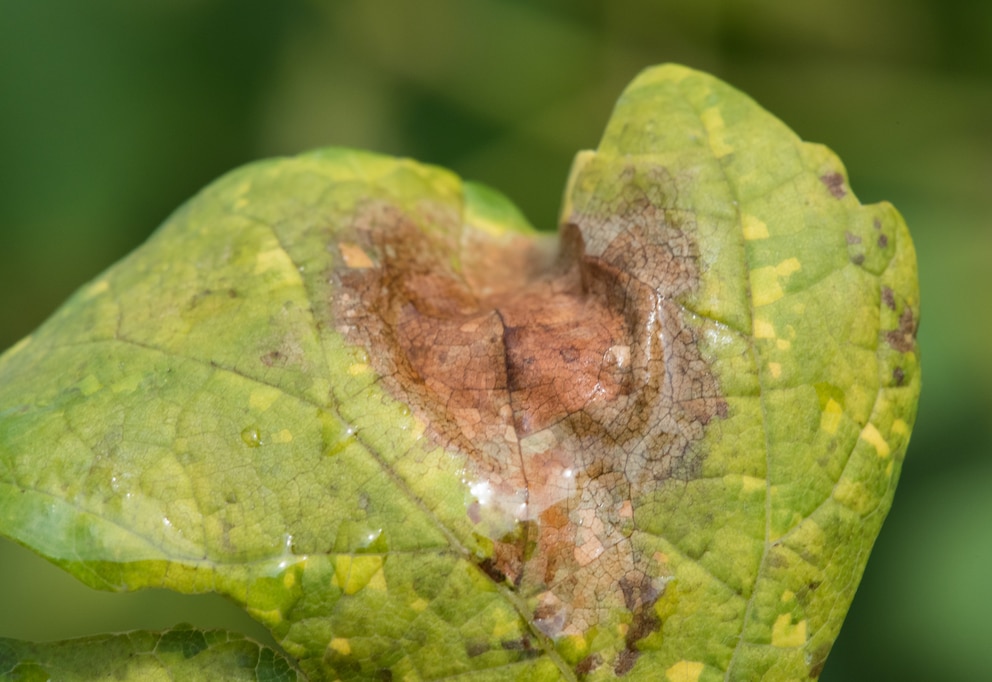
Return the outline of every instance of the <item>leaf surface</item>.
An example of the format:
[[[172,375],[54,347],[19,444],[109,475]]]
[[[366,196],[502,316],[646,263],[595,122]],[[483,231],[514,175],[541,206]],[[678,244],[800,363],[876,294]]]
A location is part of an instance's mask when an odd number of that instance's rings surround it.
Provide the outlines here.
[[[200,630],[179,626],[164,632],[141,631],[38,644],[0,638],[0,675],[3,679],[30,682],[56,679],[68,682],[102,679],[150,681],[169,680],[243,682],[289,682],[300,678],[286,659],[274,651],[236,634],[215,630]]]
[[[918,387],[916,260],[905,224],[890,204],[860,206],[837,159],[824,147],[805,143],[747,97],[711,77],[674,65],[645,70],[622,95],[597,151],[578,154],[567,184],[558,240],[537,234],[501,195],[431,166],[339,148],[254,164],[227,174],[175,213],[146,244],[75,295],[51,320],[0,358],[0,530],[98,587],[124,590],[150,586],[228,594],[266,625],[310,679],[641,679],[694,680],[816,678],[835,638],[891,499],[915,415]]]

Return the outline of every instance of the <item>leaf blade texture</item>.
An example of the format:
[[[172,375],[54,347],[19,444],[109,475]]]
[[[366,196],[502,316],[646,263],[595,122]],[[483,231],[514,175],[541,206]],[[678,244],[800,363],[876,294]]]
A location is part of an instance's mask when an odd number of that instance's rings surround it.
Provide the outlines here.
[[[78,292],[49,322],[0,358],[0,530],[99,588],[220,591],[265,624],[310,679],[364,679],[387,675],[424,679],[793,679],[818,677],[890,503],[913,422],[919,389],[916,264],[909,233],[894,207],[858,204],[839,161],[825,147],[807,144],[750,99],[710,76],[672,65],[645,70],[622,95],[597,151],[578,154],[567,184],[558,240],[536,234],[505,198],[437,167],[335,148],[251,165],[224,176],[176,212],[143,247]]]
[[[300,679],[290,663],[278,653],[236,634],[214,630],[198,630],[182,625],[163,632],[136,631],[124,634],[99,636],[58,642],[30,643],[0,638],[0,673],[5,679],[28,680],[81,680],[104,679],[135,680],[181,679],[190,680],[223,680],[233,682],[288,682]]]

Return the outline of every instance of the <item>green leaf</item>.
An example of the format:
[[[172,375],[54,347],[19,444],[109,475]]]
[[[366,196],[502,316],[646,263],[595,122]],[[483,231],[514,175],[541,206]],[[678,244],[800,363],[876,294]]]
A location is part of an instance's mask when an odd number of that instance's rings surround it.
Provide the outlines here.
[[[164,632],[135,631],[131,633],[36,644],[0,638],[0,675],[3,679],[30,682],[56,679],[69,682],[102,679],[150,681],[157,680],[284,682],[300,679],[290,663],[281,655],[240,635],[216,630],[197,630],[187,627],[179,626]]]
[[[150,586],[228,594],[267,627],[310,679],[667,679],[805,679],[818,677],[889,507],[914,419],[919,388],[916,261],[904,221],[889,204],[860,206],[837,159],[822,146],[807,144],[748,98],[712,77],[674,65],[645,70],[622,95],[598,150],[578,154],[566,190],[559,241],[536,234],[501,194],[415,162],[337,148],[253,164],[222,177],[177,212],[145,245],[81,290],[41,328],[0,358],[0,530],[98,588],[133,589]]]

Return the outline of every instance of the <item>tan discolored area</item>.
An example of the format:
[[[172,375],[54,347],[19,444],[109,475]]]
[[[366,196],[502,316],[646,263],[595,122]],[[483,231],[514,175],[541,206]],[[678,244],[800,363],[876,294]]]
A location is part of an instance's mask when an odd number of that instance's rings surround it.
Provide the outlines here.
[[[693,450],[709,422],[728,410],[716,381],[698,349],[697,333],[678,301],[698,285],[698,267],[692,217],[665,209],[660,170],[625,168],[617,179],[620,192],[608,200],[578,208],[564,223],[556,252],[539,239],[518,235],[497,237],[461,224],[461,215],[425,205],[405,212],[382,201],[361,206],[340,244],[333,274],[340,292],[332,303],[337,328],[350,342],[365,348],[385,390],[413,409],[433,443],[466,456],[465,482],[475,499],[465,511],[480,533],[492,540],[493,553],[478,565],[492,580],[518,592],[534,608],[528,619],[548,637],[586,634],[610,611],[627,610],[632,620],[614,660],[602,661],[621,675],[632,668],[638,655],[636,642],[662,626],[652,609],[668,578],[649,573],[648,560],[635,552],[629,539],[636,527],[636,500],[671,478],[692,479],[702,456]]]

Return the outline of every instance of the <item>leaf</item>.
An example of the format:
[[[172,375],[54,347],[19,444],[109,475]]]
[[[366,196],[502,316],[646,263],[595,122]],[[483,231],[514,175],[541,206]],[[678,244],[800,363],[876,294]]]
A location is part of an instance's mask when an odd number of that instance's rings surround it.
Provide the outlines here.
[[[146,681],[155,680],[286,682],[298,679],[298,675],[281,655],[240,635],[216,630],[200,631],[182,625],[164,632],[137,631],[125,634],[101,636],[58,642],[35,644],[0,638],[0,676],[7,680],[42,681],[55,679],[63,681],[105,679]]]
[[[860,206],[837,159],[824,147],[803,143],[779,121],[724,83],[679,66],[645,70],[621,97],[598,150],[578,154],[566,190],[559,241],[536,234],[502,196],[431,166],[338,148],[247,166],[220,179],[178,211],[145,245],[83,289],[43,326],[0,358],[0,530],[99,588],[161,586],[185,592],[214,590],[232,597],[265,625],[310,679],[664,679],[674,681],[817,678],[889,507],[915,414],[918,386],[916,259],[903,220],[889,204]]]

